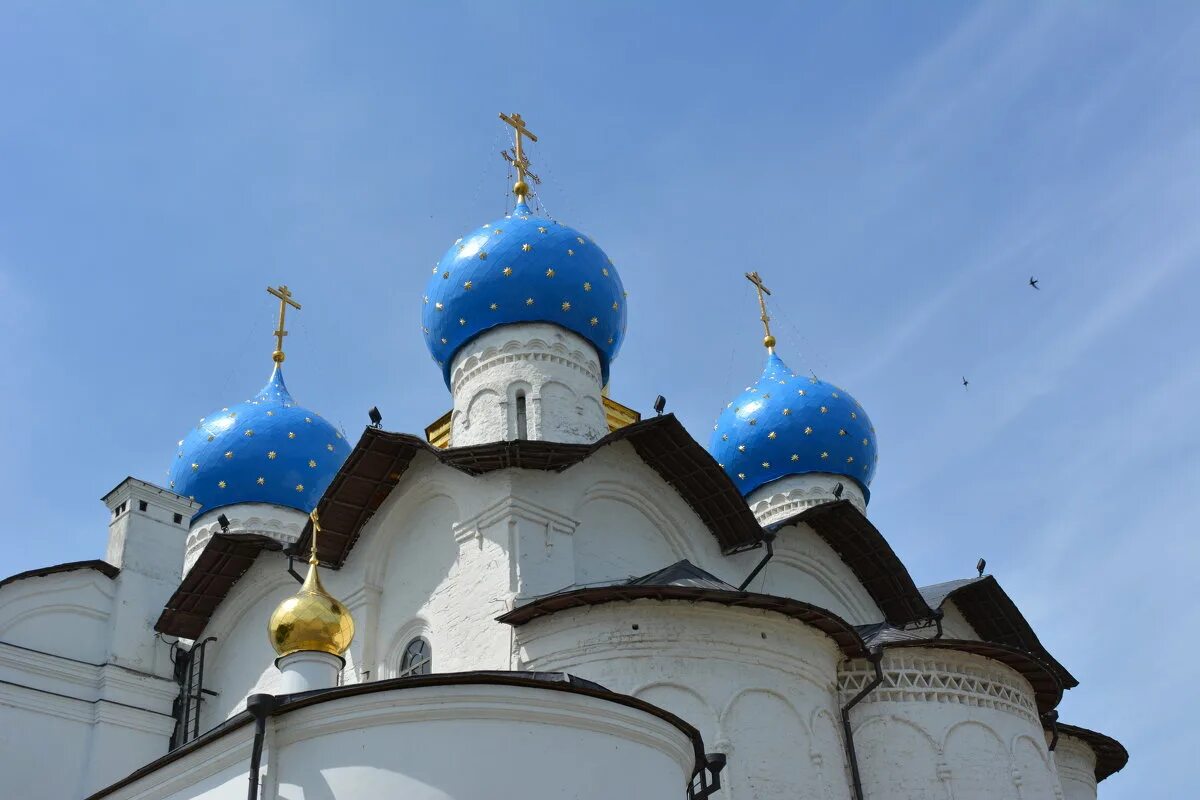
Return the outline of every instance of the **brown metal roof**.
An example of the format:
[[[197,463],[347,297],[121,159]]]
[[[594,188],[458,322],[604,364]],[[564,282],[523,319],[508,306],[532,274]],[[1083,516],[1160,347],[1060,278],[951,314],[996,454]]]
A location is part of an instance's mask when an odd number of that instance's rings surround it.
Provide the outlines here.
[[[705,449],[693,439],[673,415],[668,414],[634,423],[610,433],[593,444],[572,444],[533,440],[517,440],[438,450],[415,436],[367,428],[318,505],[323,531],[318,545],[320,561],[336,566],[342,565],[366,523],[378,510],[418,453],[426,452],[449,466],[473,476],[507,468],[531,469],[560,472],[579,463],[596,451],[618,441],[629,441],[641,458],[670,484],[706,524],[725,552],[757,543],[761,530],[737,488]],[[311,524],[306,527],[296,547],[302,553],[308,546]]]
[[[520,606],[496,618],[500,622],[516,626],[560,611],[615,602],[625,602],[643,599],[706,602],[732,607],[766,610],[776,612],[815,628],[832,638],[847,658],[866,658],[867,650],[862,640],[852,626],[833,613],[819,607],[788,598],[744,592],[671,585],[624,584],[571,590],[542,597]]]
[[[909,623],[929,619],[932,613],[905,567],[877,528],[847,499],[814,506],[768,527],[771,531],[802,523],[807,525],[826,541],[854,573],[874,600],[890,624],[900,627]]]
[[[1033,687],[1039,716],[1055,708],[1062,699],[1063,687],[1052,668],[1021,648],[989,642],[949,639],[926,639],[888,642],[882,645],[883,649],[910,648],[944,649],[972,653],[1000,662],[1019,672]]]
[[[264,536],[240,534],[215,534],[206,545],[196,562],[167,602],[155,625],[155,630],[162,633],[195,640],[200,636],[212,615],[234,585],[250,567],[261,550],[281,550],[282,546],[279,542]]]
[[[97,571],[111,579],[115,579],[120,572],[119,568],[103,560],[85,560],[83,561],[69,562],[30,570],[15,574],[0,580],[0,587],[25,579],[40,577],[84,569]]]
[[[1073,688],[1079,683],[1042,645],[1032,627],[994,577],[990,576],[966,579],[925,587],[920,590],[931,605],[940,608],[947,600],[952,600],[981,638],[988,641],[1012,646],[1029,652],[1052,669],[1065,689]]]
[[[1057,726],[1060,735],[1067,735],[1081,740],[1091,748],[1096,757],[1095,778],[1098,783],[1125,767],[1129,759],[1128,751],[1120,742],[1104,734],[1084,728],[1059,722]]]

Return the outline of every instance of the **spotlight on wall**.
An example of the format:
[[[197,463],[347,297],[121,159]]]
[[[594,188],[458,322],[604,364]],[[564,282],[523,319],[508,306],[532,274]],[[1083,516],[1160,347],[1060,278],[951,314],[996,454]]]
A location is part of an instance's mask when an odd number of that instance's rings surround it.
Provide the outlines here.
[[[381,427],[382,416],[377,406],[373,406],[368,412],[371,423],[371,427],[378,429]]]
[[[833,490],[833,495],[836,500],[841,500],[844,490],[843,483],[839,482],[835,486]]]
[[[983,576],[986,566],[986,561],[984,558],[980,558],[976,564],[976,568],[978,572],[979,577]]]
[[[217,519],[219,527],[220,527],[223,533],[227,533],[230,525],[230,521],[224,514],[220,514]]]
[[[664,396],[658,395],[655,400],[653,406],[656,415],[661,416],[666,404],[666,400]]]

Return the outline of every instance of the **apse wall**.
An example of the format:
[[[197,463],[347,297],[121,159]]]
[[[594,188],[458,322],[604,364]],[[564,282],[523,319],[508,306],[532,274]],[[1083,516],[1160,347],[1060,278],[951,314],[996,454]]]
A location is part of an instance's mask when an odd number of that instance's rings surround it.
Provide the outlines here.
[[[678,715],[700,729],[708,750],[726,753],[729,760],[723,779],[728,783],[719,796],[733,800],[792,800],[796,797],[849,798],[844,752],[837,728],[836,669],[842,654],[825,634],[772,612],[729,608],[711,604],[637,600],[557,613],[528,623],[515,630],[521,669],[567,671],[656,704]]]
[[[994,800],[998,797],[1055,798],[1057,781],[1038,718],[1033,689],[1019,673],[995,661],[971,654],[945,650],[906,648],[886,651],[883,661],[884,681],[851,711],[854,737],[866,797],[876,800],[928,800],[950,796],[958,800]],[[874,671],[865,661],[853,661],[841,672],[840,683],[843,703],[874,677]]]
[[[1097,800],[1097,784],[1095,776],[1096,755],[1088,745],[1079,739],[1064,734],[1059,737],[1053,756],[1064,800]]]

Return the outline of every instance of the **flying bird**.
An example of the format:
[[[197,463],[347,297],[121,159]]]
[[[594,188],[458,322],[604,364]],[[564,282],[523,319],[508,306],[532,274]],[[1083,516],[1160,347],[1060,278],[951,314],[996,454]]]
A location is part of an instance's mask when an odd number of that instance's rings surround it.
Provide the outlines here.
[[[1040,290],[1040,287],[1038,285],[1039,281],[1035,277],[1031,276],[1029,280],[1029,285],[1036,290]]]
[[[965,376],[963,376],[962,380],[962,384],[965,390],[966,389],[967,389],[969,385],[969,381],[967,380]]]

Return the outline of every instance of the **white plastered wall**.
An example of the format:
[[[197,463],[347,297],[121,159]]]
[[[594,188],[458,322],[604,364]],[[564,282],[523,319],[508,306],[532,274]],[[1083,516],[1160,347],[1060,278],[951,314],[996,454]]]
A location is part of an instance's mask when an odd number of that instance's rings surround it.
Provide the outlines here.
[[[996,800],[1000,798],[1045,799],[1060,797],[1059,786],[1038,718],[1032,687],[1019,673],[995,661],[969,653],[919,648],[899,648],[885,652],[883,663],[884,681],[850,712],[865,796],[869,800]],[[840,676],[843,703],[861,689],[875,674],[865,661],[848,662]]]
[[[1095,777],[1096,755],[1085,742],[1069,735],[1060,734],[1053,757],[1064,800],[1097,800],[1097,783]]]
[[[837,485],[842,485],[841,498],[849,501],[864,515],[867,510],[866,499],[860,487],[852,478],[828,473],[806,473],[798,475],[785,476],[757,488],[747,496],[747,502],[761,525],[768,525],[799,513],[814,506],[839,499],[835,494]]]
[[[773,612],[673,601],[636,600],[561,612],[529,622],[516,630],[522,669],[564,671],[598,682],[615,691],[630,694],[676,713],[700,729],[708,750],[726,753],[729,760],[720,797],[736,800],[789,800],[796,797],[849,798],[844,752],[838,729],[836,670],[842,654],[825,634]]]
[[[295,543],[301,534],[308,520],[308,516],[299,510],[266,503],[242,503],[218,508],[201,515],[192,521],[186,541],[186,550],[182,574],[186,575],[200,555],[208,541],[217,533],[240,535],[259,535],[274,539],[286,547]],[[230,524],[227,530],[223,531],[218,521],[223,514]]]
[[[501,326],[481,333],[455,353],[451,371],[452,410],[451,439],[455,447],[521,438],[565,442],[592,443],[609,432],[602,403],[601,366],[594,347],[582,337],[556,325],[545,323],[521,323]]]

